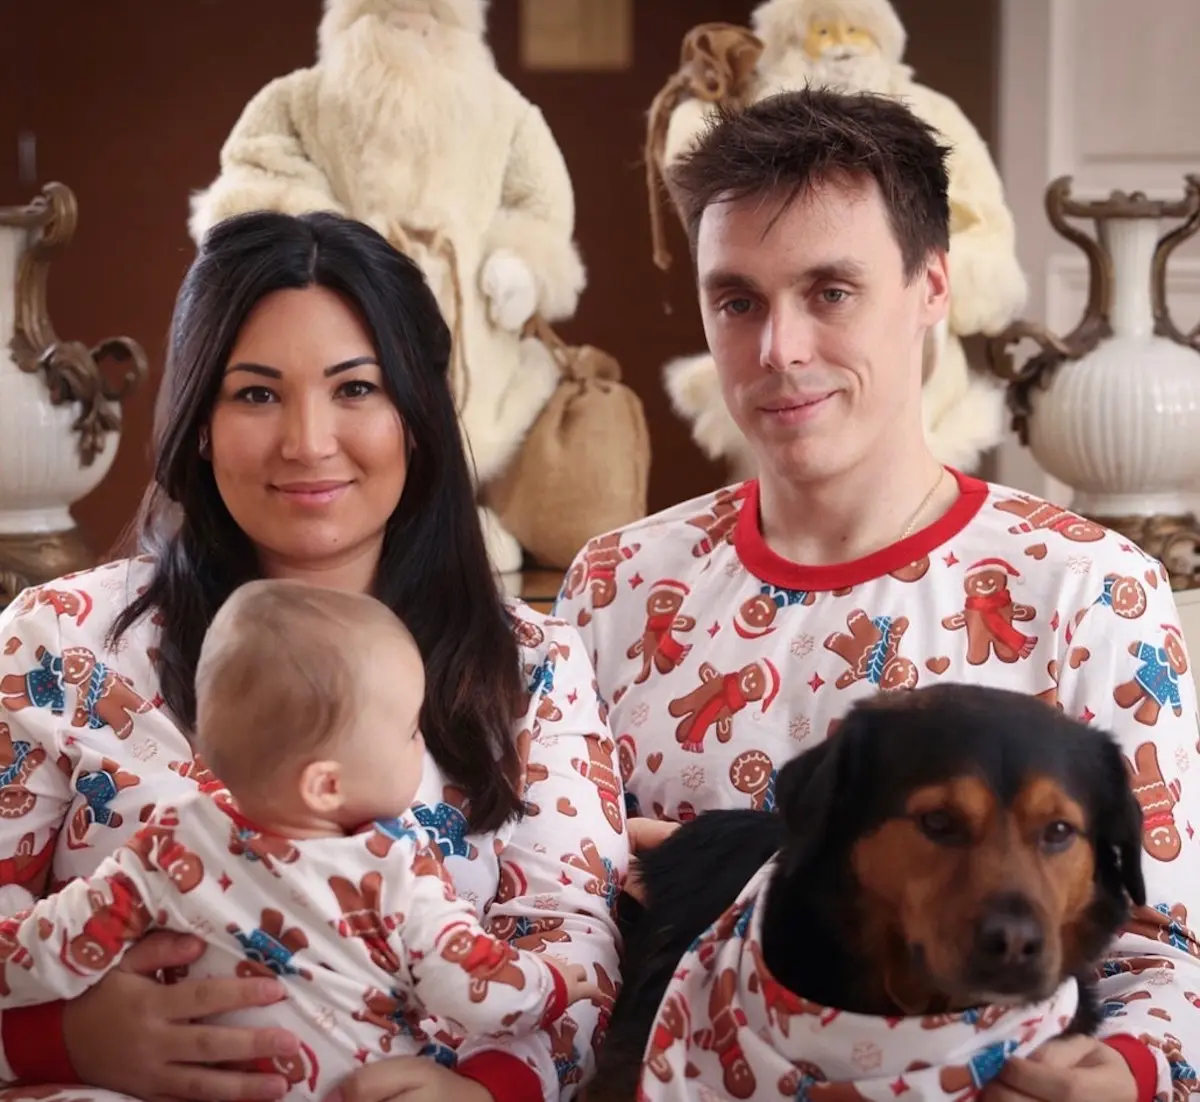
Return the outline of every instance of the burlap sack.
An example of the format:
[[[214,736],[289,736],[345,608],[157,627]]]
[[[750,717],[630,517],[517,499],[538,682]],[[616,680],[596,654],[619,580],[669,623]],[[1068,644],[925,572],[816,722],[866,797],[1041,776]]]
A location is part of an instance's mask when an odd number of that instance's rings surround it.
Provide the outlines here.
[[[721,22],[699,24],[688,32],[682,43],[679,69],[671,76],[652,102],[648,115],[644,155],[654,261],[661,270],[668,270],[671,260],[665,242],[659,186],[665,175],[664,152],[671,115],[679,104],[689,97],[730,107],[744,106],[751,92],[757,63],[763,49],[763,42],[743,26]]]
[[[634,522],[646,515],[650,456],[649,435],[642,404],[636,394],[620,382],[621,368],[609,354],[590,346],[568,347],[543,319],[534,318],[526,333],[543,341],[554,355],[562,371],[561,381],[527,435],[510,467],[484,489],[484,502],[494,510],[502,524],[542,567],[565,569],[588,540],[599,533]]]

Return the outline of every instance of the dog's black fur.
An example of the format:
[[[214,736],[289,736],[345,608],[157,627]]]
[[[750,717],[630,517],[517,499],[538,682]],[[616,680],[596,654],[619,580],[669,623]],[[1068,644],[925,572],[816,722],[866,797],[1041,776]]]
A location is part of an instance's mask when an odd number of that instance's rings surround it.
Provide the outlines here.
[[[746,883],[776,852],[780,855],[762,918],[762,954],[771,975],[794,994],[822,1005],[870,1015],[905,1012],[865,995],[864,979],[879,963],[863,957],[854,933],[864,896],[851,868],[851,847],[889,820],[903,817],[909,792],[968,773],[980,777],[1005,805],[1031,773],[1051,778],[1085,808],[1088,841],[1094,853],[1093,895],[1081,921],[1085,931],[1065,969],[1080,982],[1080,1010],[1067,1032],[1092,1033],[1099,1019],[1092,986],[1095,964],[1128,917],[1129,905],[1146,902],[1141,869],[1142,817],[1115,740],[1032,697],[1008,691],[956,685],[941,685],[904,693],[879,695],[852,708],[831,738],[787,763],[776,780],[776,812],[734,810],[705,813],[638,858],[646,905],[627,935],[622,990],[614,1008],[590,1099],[634,1099],[649,1035],[670,979],[686,951],[731,906]]]

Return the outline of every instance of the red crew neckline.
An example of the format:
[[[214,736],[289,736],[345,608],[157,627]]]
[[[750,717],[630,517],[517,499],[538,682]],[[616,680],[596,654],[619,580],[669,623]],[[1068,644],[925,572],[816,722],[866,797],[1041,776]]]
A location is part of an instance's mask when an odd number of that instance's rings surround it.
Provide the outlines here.
[[[959,496],[946,513],[933,523],[908,537],[871,554],[848,562],[823,565],[804,565],[784,558],[769,547],[762,535],[759,513],[760,503],[758,479],[750,480],[739,491],[742,503],[734,534],[734,548],[744,567],[762,581],[785,589],[818,592],[853,587],[893,573],[927,556],[958,534],[978,513],[987,499],[989,488],[984,481],[947,467],[958,483]]]

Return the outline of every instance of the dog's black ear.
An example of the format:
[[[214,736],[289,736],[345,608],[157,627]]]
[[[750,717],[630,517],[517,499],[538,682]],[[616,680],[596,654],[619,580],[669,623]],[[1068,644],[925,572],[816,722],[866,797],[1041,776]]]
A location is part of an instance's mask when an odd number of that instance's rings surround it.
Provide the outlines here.
[[[1108,738],[1104,749],[1103,778],[1104,791],[1100,803],[1101,811],[1097,833],[1098,847],[1097,858],[1101,868],[1108,867],[1116,880],[1125,890],[1134,905],[1141,906],[1147,901],[1142,866],[1143,832],[1143,813],[1134,792],[1119,748],[1115,740]]]
[[[841,833],[840,823],[854,803],[855,777],[859,769],[866,727],[872,722],[869,715],[856,706],[841,722],[834,733],[823,742],[792,759],[780,769],[776,784],[776,803],[787,832],[785,851],[787,868],[792,871],[814,858],[822,849],[830,846]]]

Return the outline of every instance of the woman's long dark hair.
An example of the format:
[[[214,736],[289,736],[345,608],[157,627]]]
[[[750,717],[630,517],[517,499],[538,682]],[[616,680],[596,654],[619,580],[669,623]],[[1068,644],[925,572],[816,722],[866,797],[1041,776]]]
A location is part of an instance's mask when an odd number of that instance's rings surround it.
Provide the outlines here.
[[[188,729],[195,723],[194,677],[203,637],[217,610],[238,585],[258,575],[255,549],[224,506],[210,465],[200,454],[200,429],[207,424],[238,334],[255,303],[272,292],[318,285],[339,293],[358,308],[374,340],[386,389],[397,407],[406,431],[410,463],[401,500],[387,524],[374,594],[402,618],[415,637],[427,667],[427,696],[421,721],[427,744],[442,772],[468,796],[471,827],[490,831],[520,812],[519,769],[513,727],[523,688],[517,645],[491,571],[474,501],[474,491],[449,385],[450,332],[419,267],[365,225],[326,212],[294,217],[276,213],[251,213],[226,220],[209,231],[178,295],[156,420],[154,481],[142,514],[141,543],[155,563],[150,585],[119,615],[112,629],[113,642],[148,614],[162,625],[156,661],[164,702]]]

